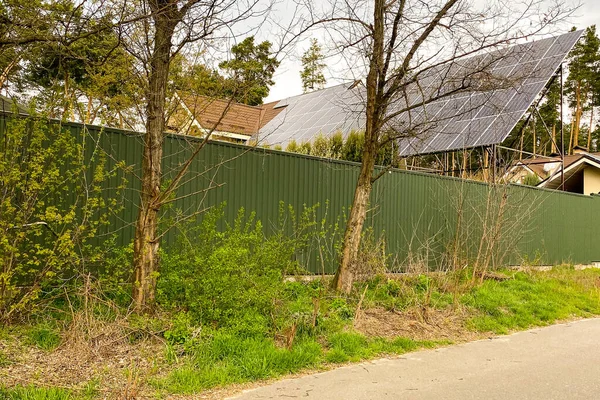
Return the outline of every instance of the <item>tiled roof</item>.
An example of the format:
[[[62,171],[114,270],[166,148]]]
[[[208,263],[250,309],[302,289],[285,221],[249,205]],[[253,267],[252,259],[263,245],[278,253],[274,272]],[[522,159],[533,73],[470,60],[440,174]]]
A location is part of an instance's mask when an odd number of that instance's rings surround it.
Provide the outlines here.
[[[264,113],[262,118],[260,122],[260,128],[262,128],[263,127],[279,114],[285,107],[286,106],[282,107],[275,108],[275,106],[280,102],[279,100],[264,104],[262,107],[264,109]]]
[[[256,134],[261,127],[275,117],[283,108],[274,109],[274,107],[278,102],[273,102],[260,106],[251,106],[226,100],[212,98],[204,96],[189,94],[177,94],[187,108],[193,115],[197,122],[205,129],[209,130],[215,128],[215,131],[227,132],[246,135],[250,136]]]

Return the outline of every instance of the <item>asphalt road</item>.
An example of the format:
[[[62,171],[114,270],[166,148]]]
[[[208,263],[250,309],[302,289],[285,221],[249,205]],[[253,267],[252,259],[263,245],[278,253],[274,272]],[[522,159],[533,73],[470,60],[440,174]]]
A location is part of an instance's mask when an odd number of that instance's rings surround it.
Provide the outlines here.
[[[233,398],[242,400],[259,399],[342,399],[346,400],[381,399],[544,399],[600,399],[600,319],[590,319],[521,332],[511,335],[433,350],[414,352],[392,359],[381,359],[294,379],[283,380],[271,385],[247,391]]]

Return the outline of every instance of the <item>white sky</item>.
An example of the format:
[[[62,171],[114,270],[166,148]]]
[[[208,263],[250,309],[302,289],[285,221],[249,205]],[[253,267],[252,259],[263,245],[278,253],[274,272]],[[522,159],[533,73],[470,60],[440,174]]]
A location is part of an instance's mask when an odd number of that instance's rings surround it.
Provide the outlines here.
[[[273,101],[300,94],[302,93],[302,86],[300,76],[301,64],[300,57],[308,46],[307,42],[302,44],[288,57],[283,61],[277,70],[274,77],[275,85],[271,87],[269,96],[265,100],[265,102]],[[576,26],[579,30],[595,24],[600,28],[600,0],[580,0],[581,6],[580,8],[565,27],[565,32],[569,30],[571,26]],[[327,80],[327,86],[331,86],[341,82],[332,78],[331,74],[325,71],[325,76]],[[280,13],[285,6],[286,1],[278,4],[273,12]]]

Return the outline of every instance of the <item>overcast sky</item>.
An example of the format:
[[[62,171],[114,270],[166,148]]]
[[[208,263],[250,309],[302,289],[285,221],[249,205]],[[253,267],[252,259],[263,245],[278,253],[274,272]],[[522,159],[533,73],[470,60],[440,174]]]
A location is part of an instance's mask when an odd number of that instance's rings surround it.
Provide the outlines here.
[[[273,101],[300,94],[302,93],[302,86],[300,78],[301,63],[299,58],[308,45],[298,46],[295,56],[293,54],[282,62],[274,77],[275,85],[271,88],[270,93],[265,102]],[[581,7],[572,18],[569,25],[565,27],[565,31],[569,30],[570,26],[576,26],[579,30],[595,24],[600,25],[600,0],[580,0]],[[327,79],[327,86],[331,86],[341,82],[333,79],[326,70],[325,75]],[[285,12],[280,9],[274,12]],[[554,0],[548,0],[549,2]]]

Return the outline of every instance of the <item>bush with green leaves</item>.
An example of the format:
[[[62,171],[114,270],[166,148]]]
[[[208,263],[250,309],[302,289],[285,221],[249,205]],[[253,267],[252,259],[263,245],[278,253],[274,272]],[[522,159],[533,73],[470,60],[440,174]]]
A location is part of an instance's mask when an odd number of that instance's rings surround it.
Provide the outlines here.
[[[200,225],[185,234],[177,247],[162,255],[162,271],[158,283],[158,302],[168,308],[187,311],[192,318],[199,323],[211,327],[227,327],[245,335],[263,335],[272,328],[283,289],[283,275],[298,268],[295,255],[303,240],[279,233],[265,238],[261,221],[255,221],[253,213],[246,217],[243,209],[239,212],[234,224],[220,231],[217,226],[223,215],[222,210],[216,209],[205,214]]]
[[[66,275],[81,272],[100,260],[100,254],[90,242],[97,236],[100,229],[108,224],[109,210],[118,210],[118,193],[112,198],[107,199],[102,192],[106,181],[116,177],[117,170],[123,167],[123,163],[117,163],[113,170],[106,169],[106,155],[98,149],[97,142],[84,128],[75,132],[58,122],[36,117],[25,118],[6,116],[0,134],[0,235],[0,320],[8,320],[20,313],[32,311],[40,294]]]
[[[523,178],[522,184],[528,186],[536,186],[540,183],[540,179],[538,175],[532,173],[527,175]]]

